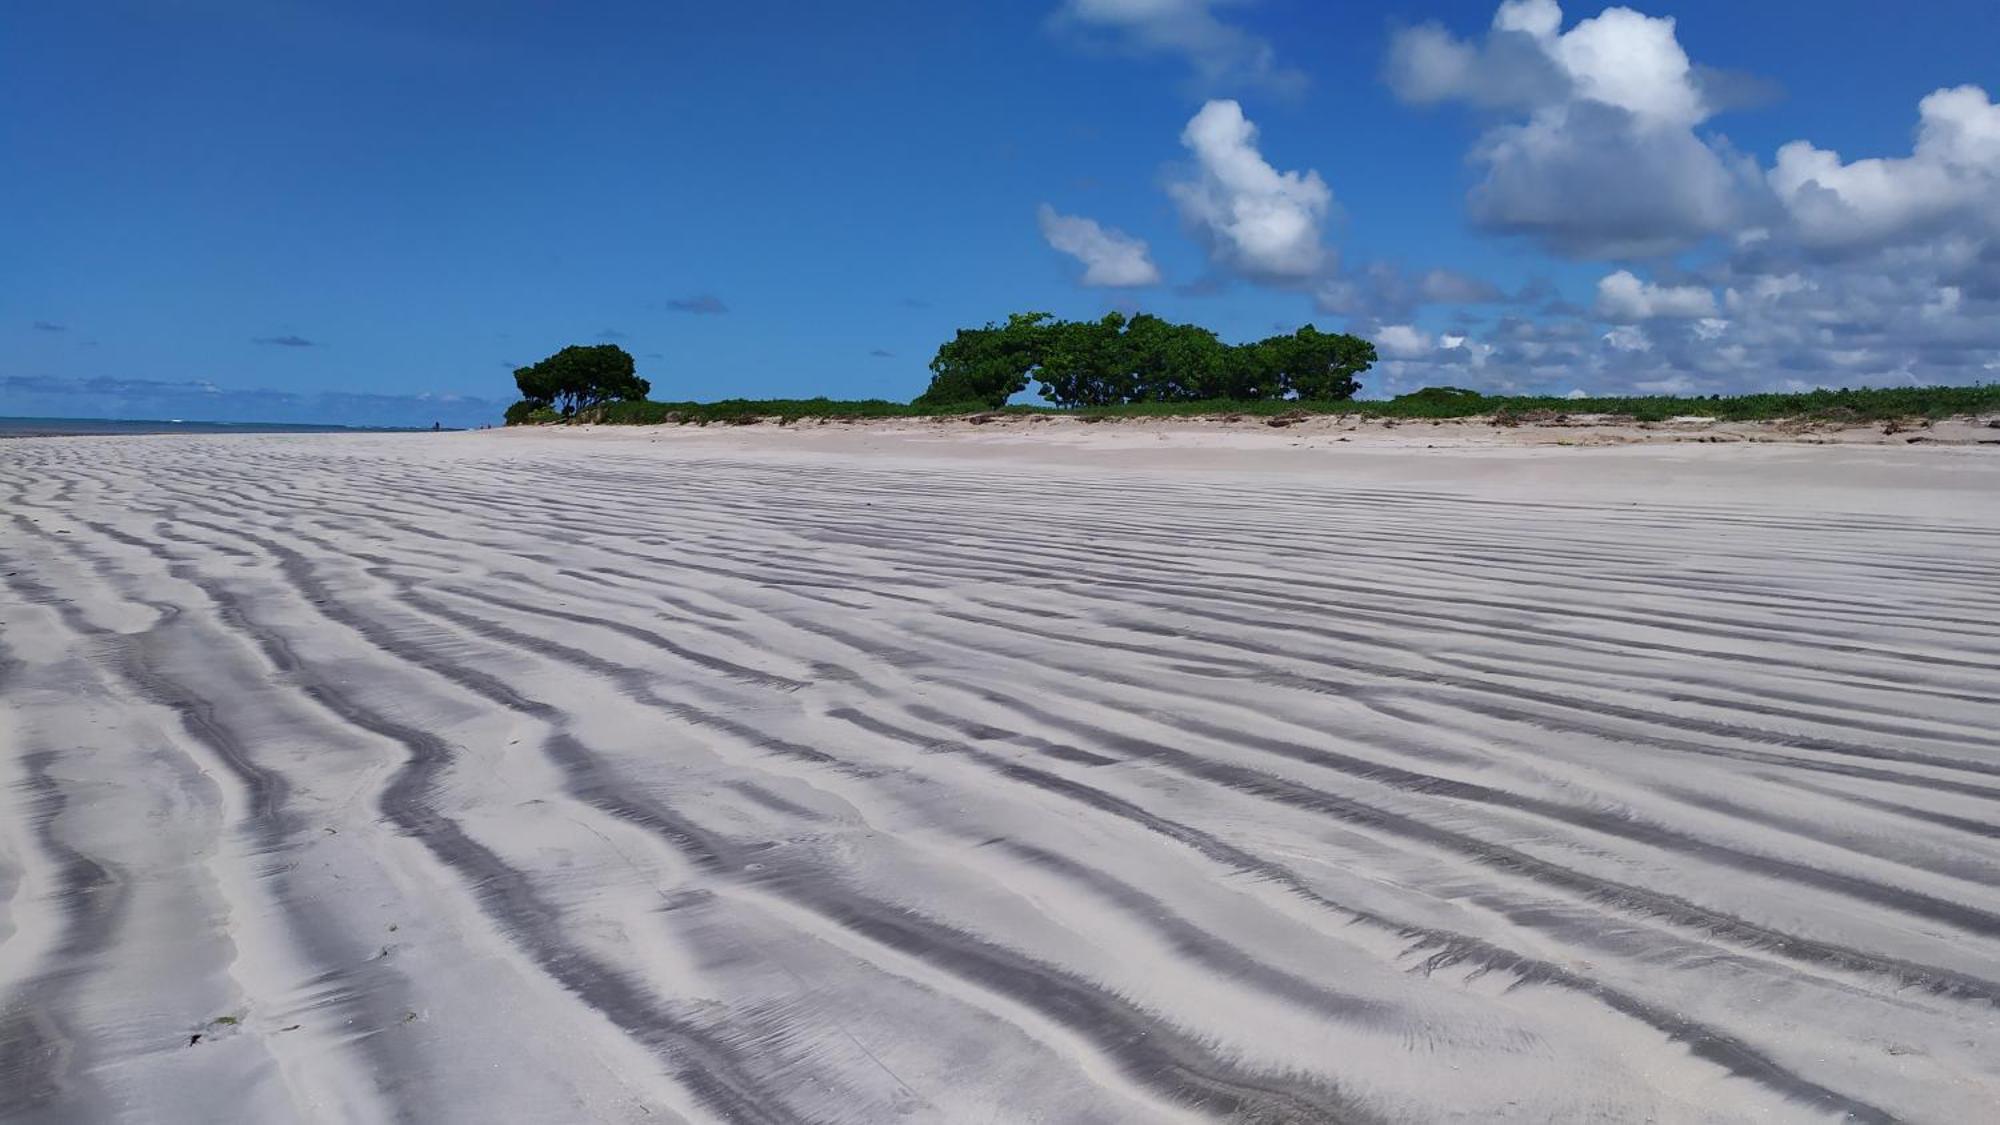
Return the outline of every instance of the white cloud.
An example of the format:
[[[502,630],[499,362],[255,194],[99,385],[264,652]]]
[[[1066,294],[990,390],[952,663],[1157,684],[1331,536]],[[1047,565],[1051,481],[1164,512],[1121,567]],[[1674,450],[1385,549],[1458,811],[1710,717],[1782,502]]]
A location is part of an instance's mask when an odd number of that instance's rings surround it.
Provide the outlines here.
[[[1652,342],[1643,329],[1635,325],[1621,325],[1610,330],[1601,337],[1604,343],[1614,350],[1622,352],[1638,352],[1651,351]]]
[[[1678,43],[1672,17],[1649,17],[1627,8],[1609,8],[1597,17],[1580,21],[1568,34],[1553,34],[1560,21],[1560,9],[1552,2],[1542,6],[1551,18],[1539,36],[1574,84],[1576,97],[1624,109],[1644,124],[1690,126],[1709,116],[1695,83],[1690,60]]]
[[[1384,356],[1393,359],[1407,359],[1420,357],[1430,354],[1436,347],[1435,341],[1426,333],[1410,325],[1387,325],[1379,328],[1374,335],[1374,341]]]
[[[1185,219],[1205,241],[1215,262],[1259,281],[1301,281],[1322,271],[1330,257],[1322,242],[1322,227],[1334,201],[1330,190],[1316,171],[1280,172],[1264,159],[1257,146],[1257,130],[1233,99],[1209,101],[1187,124],[1181,139],[1198,163],[1192,178],[1167,185]]]
[[[1567,28],[1555,0],[1509,0],[1483,32],[1462,38],[1434,23],[1396,34],[1385,78],[1411,103],[1454,102],[1501,113],[1470,153],[1481,177],[1466,200],[1471,218],[1487,230],[1520,235],[1564,256],[1615,261],[1660,256],[1707,244],[1716,254],[1692,279],[1656,284],[1634,265],[1599,281],[1591,320],[1558,302],[1530,321],[1506,317],[1487,336],[1494,350],[1482,372],[1450,348],[1398,361],[1396,379],[1464,385],[1744,391],[1793,382],[1830,385],[1961,383],[1992,378],[2000,359],[2000,104],[1976,85],[1938,89],[1922,99],[1908,153],[1851,159],[1805,139],[1786,144],[1765,168],[1705,129],[1726,101],[1755,85],[1700,67],[1681,48],[1674,21],[1616,7]],[[1375,321],[1409,319],[1375,303]],[[1321,304],[1345,294],[1322,287]]]
[[[1578,386],[1596,393],[1741,392],[1788,386],[1875,386],[1991,381],[2000,366],[2000,290],[1980,291],[1940,279],[1940,270],[1960,261],[1912,250],[1899,257],[1830,261],[1774,273],[1744,272],[1740,263],[1722,262],[1710,268],[1708,290],[1722,290],[1726,315],[1654,319],[1608,326],[1583,314],[1503,315],[1461,342],[1456,327],[1428,353],[1391,358],[1386,346],[1372,389],[1411,389],[1427,385],[1452,385],[1507,392],[1556,393]]]
[[[1921,314],[1925,319],[1935,321],[1945,321],[1958,315],[1964,300],[1963,290],[1956,286],[1939,286],[1936,291],[1935,299],[1922,305]]]
[[[1728,308],[1735,311],[1778,302],[1791,295],[1812,289],[1817,287],[1798,272],[1755,277],[1743,288],[1730,287],[1725,290],[1724,300]]]
[[[1600,279],[1597,289],[1596,308],[1599,315],[1612,321],[1640,321],[1658,318],[1693,319],[1714,317],[1717,311],[1714,293],[1702,286],[1665,286],[1643,281],[1628,271],[1621,270]]]
[[[1537,39],[1546,40],[1554,36],[1560,28],[1562,17],[1561,9],[1555,0],[1505,0],[1496,12],[1493,22],[1495,30],[1520,32]]]
[[[1924,99],[1908,154],[1851,161],[1804,140],[1782,148],[1768,168],[1706,131],[1710,119],[1753,86],[1698,65],[1679,43],[1676,22],[1617,7],[1567,26],[1555,0],[1508,0],[1486,29],[1462,38],[1433,23],[1395,34],[1386,78],[1406,102],[1456,102],[1499,113],[1470,153],[1479,177],[1467,200],[1469,215],[1484,229],[1520,235],[1567,257],[1608,260],[1587,311],[1544,289],[1507,296],[1479,279],[1376,262],[1337,268],[1324,234],[1335,200],[1316,171],[1280,172],[1261,152],[1256,130],[1235,102],[1210,101],[1182,133],[1195,169],[1167,189],[1221,273],[1300,289],[1376,342],[1382,357],[1370,389],[1391,392],[1441,384],[1520,392],[1743,391],[1786,385],[1957,383],[1993,378],[2000,365],[2000,109],[1982,88],[1940,89]],[[1699,246],[1666,283],[1635,261]],[[1459,306],[1442,336],[1415,327],[1430,305]]]
[[[1788,211],[1801,243],[1818,248],[1853,248],[1932,234],[1945,224],[1973,225],[1989,232],[2000,227],[2000,110],[1979,87],[1964,86],[1934,91],[1919,103],[1920,124],[1910,157],[1842,162],[1838,153],[1800,139],[1781,147],[1767,179]]]
[[[1313,296],[1317,307],[1322,311],[1366,321],[1407,322],[1421,306],[1499,304],[1515,300],[1490,281],[1451,269],[1435,268],[1414,275],[1394,263],[1377,260],[1316,280]]]
[[[1392,38],[1384,76],[1400,98],[1416,105],[1458,100],[1490,108],[1528,108],[1562,99],[1568,83],[1546,46],[1559,26],[1562,13],[1553,2],[1502,4],[1494,19],[1492,33],[1483,44],[1459,40],[1438,23],[1432,22],[1399,31]]]
[[[1675,20],[1614,6],[1565,30],[1555,0],[1508,0],[1483,35],[1462,40],[1433,22],[1394,35],[1385,77],[1400,97],[1411,103],[1459,102],[1515,115],[1483,133],[1471,156],[1484,175],[1468,199],[1470,215],[1481,227],[1534,239],[1557,253],[1580,258],[1637,258],[1668,254],[1717,236],[1733,239],[1737,255],[1783,271],[1787,256],[1857,257],[1896,247],[1930,246],[1940,256],[1958,252],[1970,288],[2000,290],[2000,215],[2000,108],[1985,89],[1969,85],[1939,89],[1921,100],[1914,142],[1908,156],[1846,160],[1837,152],[1800,139],[1780,147],[1769,169],[1738,153],[1722,138],[1698,132],[1744,82],[1698,67],[1679,43]]]
[[[1725,145],[1698,137],[1693,130],[1713,112],[1696,69],[1677,40],[1674,21],[1615,7],[1561,32],[1562,10],[1551,0],[1511,0],[1500,7],[1483,41],[1458,40],[1436,23],[1405,30],[1393,37],[1386,79],[1401,97],[1416,104],[1450,101],[1525,112],[1526,118],[1489,129],[1472,153],[1487,174],[1469,198],[1474,221],[1490,229],[1527,236],[1562,254],[1579,257],[1636,257],[1669,252],[1738,226],[1751,208],[1746,186],[1756,177]]]
[[[1268,41],[1219,18],[1214,11],[1229,0],[1065,0],[1054,19],[1057,27],[1108,32],[1124,47],[1137,53],[1179,55],[1193,67],[1201,84],[1210,87],[1242,83],[1283,91],[1297,91],[1307,82],[1301,71],[1280,66]]]
[[[1482,371],[1495,350],[1492,345],[1461,334],[1441,334],[1438,338],[1437,354],[1442,361],[1471,371]]]
[[[1044,238],[1052,248],[1075,258],[1086,267],[1080,283],[1088,286],[1127,287],[1155,285],[1161,281],[1160,272],[1150,258],[1146,242],[1117,230],[1105,228],[1090,218],[1062,215],[1045,202],[1038,208],[1038,222]]]
[[[1626,7],[1611,8],[1561,33],[1562,9],[1552,0],[1512,0],[1500,6],[1483,42],[1462,41],[1434,22],[1398,32],[1392,39],[1386,77],[1401,98],[1418,104],[1458,100],[1486,106],[1537,109],[1575,101],[1589,101],[1626,111],[1642,123],[1688,126],[1705,119],[1710,113],[1691,62],[1678,42],[1672,17],[1649,17]]]

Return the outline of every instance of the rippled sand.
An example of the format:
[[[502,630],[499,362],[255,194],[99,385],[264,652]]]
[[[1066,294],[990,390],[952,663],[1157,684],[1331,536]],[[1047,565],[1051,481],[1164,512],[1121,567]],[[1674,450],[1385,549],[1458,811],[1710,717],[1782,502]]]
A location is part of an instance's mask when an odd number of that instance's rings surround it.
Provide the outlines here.
[[[1293,448],[1284,436],[1185,444],[1144,431],[1074,440],[760,427],[752,431],[16,440],[0,449],[0,1117],[24,1121],[1624,1121],[1991,1120],[2000,1085],[2000,455],[1977,449],[1670,447],[1550,449]]]

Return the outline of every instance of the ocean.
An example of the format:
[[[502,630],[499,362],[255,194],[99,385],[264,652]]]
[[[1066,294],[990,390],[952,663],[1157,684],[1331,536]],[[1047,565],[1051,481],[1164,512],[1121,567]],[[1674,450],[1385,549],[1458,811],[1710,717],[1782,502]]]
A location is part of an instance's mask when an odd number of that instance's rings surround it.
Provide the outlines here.
[[[353,432],[357,433],[412,432],[418,428],[394,427],[364,427],[279,423],[253,423],[169,420],[150,420],[0,417],[0,438],[83,435],[298,433]]]

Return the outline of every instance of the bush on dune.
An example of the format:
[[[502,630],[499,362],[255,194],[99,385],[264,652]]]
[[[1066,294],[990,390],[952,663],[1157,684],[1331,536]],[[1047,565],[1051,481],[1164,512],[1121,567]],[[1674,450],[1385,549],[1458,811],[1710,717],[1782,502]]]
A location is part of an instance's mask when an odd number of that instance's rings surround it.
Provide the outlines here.
[[[505,424],[510,426],[517,425],[542,424],[562,421],[562,415],[552,407],[524,399],[509,405],[504,414]]]

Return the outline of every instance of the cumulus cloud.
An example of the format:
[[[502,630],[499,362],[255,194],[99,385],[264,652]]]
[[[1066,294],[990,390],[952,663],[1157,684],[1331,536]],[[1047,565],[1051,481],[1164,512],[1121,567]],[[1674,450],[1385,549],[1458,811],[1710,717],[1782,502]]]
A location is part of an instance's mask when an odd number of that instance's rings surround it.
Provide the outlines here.
[[[1495,302],[1505,299],[1506,295],[1495,285],[1482,279],[1450,269],[1432,269],[1424,273],[1418,281],[1418,291],[1425,302],[1445,304],[1475,304]]]
[[[1732,313],[1779,301],[1793,294],[1816,288],[1816,284],[1797,272],[1785,274],[1748,277],[1741,289],[1731,286],[1724,291],[1725,303]]]
[[[1620,7],[1570,22],[1554,0],[1507,0],[1486,28],[1466,37],[1433,23],[1396,33],[1384,77],[1405,102],[1473,106],[1490,120],[1468,154],[1476,175],[1466,208],[1478,227],[1524,237],[1562,256],[1609,262],[1590,297],[1573,304],[1547,284],[1509,294],[1478,278],[1443,270],[1413,271],[1384,261],[1340,267],[1324,236],[1336,203],[1318,172],[1275,167],[1237,102],[1209,101],[1181,136],[1194,160],[1167,190],[1212,263],[1204,288],[1234,278],[1301,290],[1376,344],[1382,357],[1368,380],[1374,394],[1445,384],[1508,392],[1735,392],[1789,385],[1888,385],[1991,380],[2000,368],[2000,109],[1987,91],[1971,85],[1937,90],[1916,106],[1916,131],[1907,152],[1845,155],[1802,139],[1758,160],[1709,130],[1716,114],[1765,95],[1759,83],[1704,68],[1682,48],[1675,21]],[[1697,248],[1670,268],[1649,261]]]
[[[1487,173],[1469,197],[1473,222],[1489,230],[1526,237],[1565,257],[1596,259],[1631,259],[1670,254],[1733,228],[1748,212],[1751,200],[1742,189],[1750,170],[1743,162],[1685,129],[1639,125],[1628,111],[1582,101],[1488,133],[1473,155]]]
[[[1783,273],[1806,264],[1907,250],[1931,258],[1939,275],[1973,293],[2000,292],[2000,110],[1986,90],[1972,85],[1938,89],[1920,101],[1914,142],[1908,155],[1852,159],[1802,138],[1780,147],[1768,169],[1701,128],[1720,110],[1765,96],[1759,82],[1701,67],[1680,46],[1675,21],[1616,6],[1567,28],[1556,0],[1507,0],[1482,35],[1462,39],[1435,22],[1401,30],[1393,38],[1384,77],[1400,98],[1413,104],[1460,103],[1509,115],[1482,135],[1469,155],[1481,176],[1468,197],[1469,214],[1483,228],[1527,237],[1560,254],[1577,258],[1632,259],[1666,255],[1714,239],[1731,241],[1738,271]]]
[[[1088,286],[1131,287],[1155,285],[1161,281],[1160,272],[1150,258],[1147,244],[1142,240],[1114,229],[1105,228],[1090,218],[1062,215],[1045,202],[1038,208],[1038,220],[1042,235],[1051,247],[1078,260],[1086,267],[1080,283]]]
[[[1781,147],[1767,179],[1789,213],[1798,239],[1808,247],[1835,249],[1862,248],[1966,227],[1987,235],[2000,228],[2000,110],[1984,90],[1970,85],[1937,90],[1919,102],[1919,127],[1910,157],[1842,161],[1839,154],[1800,139]]]
[[[1722,292],[1722,328],[1698,320],[1689,326],[1690,338],[1663,352],[1678,368],[1727,388],[1760,372],[1793,381],[1832,385],[1962,382],[1989,379],[2000,356],[2000,109],[1984,89],[1964,86],[1933,91],[1917,107],[1918,124],[1909,154],[1852,159],[1802,140],[1784,145],[1765,176],[1776,213],[1733,239],[1724,259],[1703,271]]]
[[[718,315],[728,312],[728,306],[713,294],[698,294],[686,297],[671,299],[666,302],[668,310],[700,315]]]
[[[1257,148],[1257,130],[1234,100],[1213,100],[1204,105],[1186,126],[1181,139],[1197,161],[1191,177],[1167,185],[1184,219],[1207,244],[1212,260],[1222,267],[1262,281],[1301,281],[1323,271],[1330,257],[1322,241],[1322,228],[1333,205],[1333,194],[1315,170],[1278,172]]]
[[[1643,329],[1635,325],[1621,325],[1610,330],[1602,336],[1603,343],[1614,350],[1624,352],[1651,351],[1652,342]]]
[[[1392,393],[1440,383],[1500,391],[1551,393],[1582,387],[1597,393],[1732,393],[1781,387],[1944,384],[1990,380],[2000,368],[2000,294],[1981,294],[1943,279],[1932,260],[1914,249],[1898,259],[1827,262],[1783,273],[1745,271],[1738,263],[1720,262],[1703,278],[1712,285],[1664,285],[1634,277],[1602,286],[1612,305],[1593,314],[1503,318],[1454,347],[1457,336],[1437,337],[1438,348],[1425,354],[1398,341],[1394,358],[1387,346],[1370,387]]]
[[[1450,269],[1436,268],[1413,274],[1391,262],[1374,261],[1348,269],[1317,282],[1314,291],[1315,306],[1322,312],[1378,322],[1405,322],[1425,306],[1492,304],[1518,300],[1487,280]]]
[[[1596,310],[1604,319],[1626,322],[1666,318],[1692,319],[1714,317],[1718,309],[1713,291],[1701,286],[1667,286],[1642,281],[1629,271],[1621,270],[1600,279],[1597,289]]]
[[[1400,31],[1392,37],[1384,76],[1400,98],[1415,105],[1461,101],[1487,108],[1531,108],[1561,100],[1570,86],[1565,74],[1545,46],[1560,26],[1561,14],[1555,4],[1503,3],[1484,42],[1461,41],[1435,21]]]
[[[1383,356],[1393,359],[1407,359],[1427,355],[1435,349],[1436,341],[1428,334],[1410,325],[1386,325],[1378,328],[1373,335],[1374,341]]]
[[[1115,45],[1136,53],[1179,56],[1192,67],[1200,84],[1209,88],[1245,84],[1287,92],[1299,90],[1307,83],[1303,73],[1280,65],[1269,42],[1219,17],[1215,12],[1231,0],[1064,0],[1053,21],[1060,30],[1108,34]]]
[[[1526,115],[1488,129],[1471,154],[1485,175],[1468,199],[1473,220],[1487,229],[1526,236],[1566,256],[1623,258],[1666,254],[1740,225],[1754,208],[1755,169],[1720,140],[1693,131],[1716,110],[1697,69],[1678,42],[1674,20],[1613,7],[1562,32],[1562,12],[1554,0],[1511,0],[1501,5],[1483,40],[1461,40],[1436,23],[1403,30],[1393,37],[1386,79],[1399,96],[1414,104],[1457,102]]]

